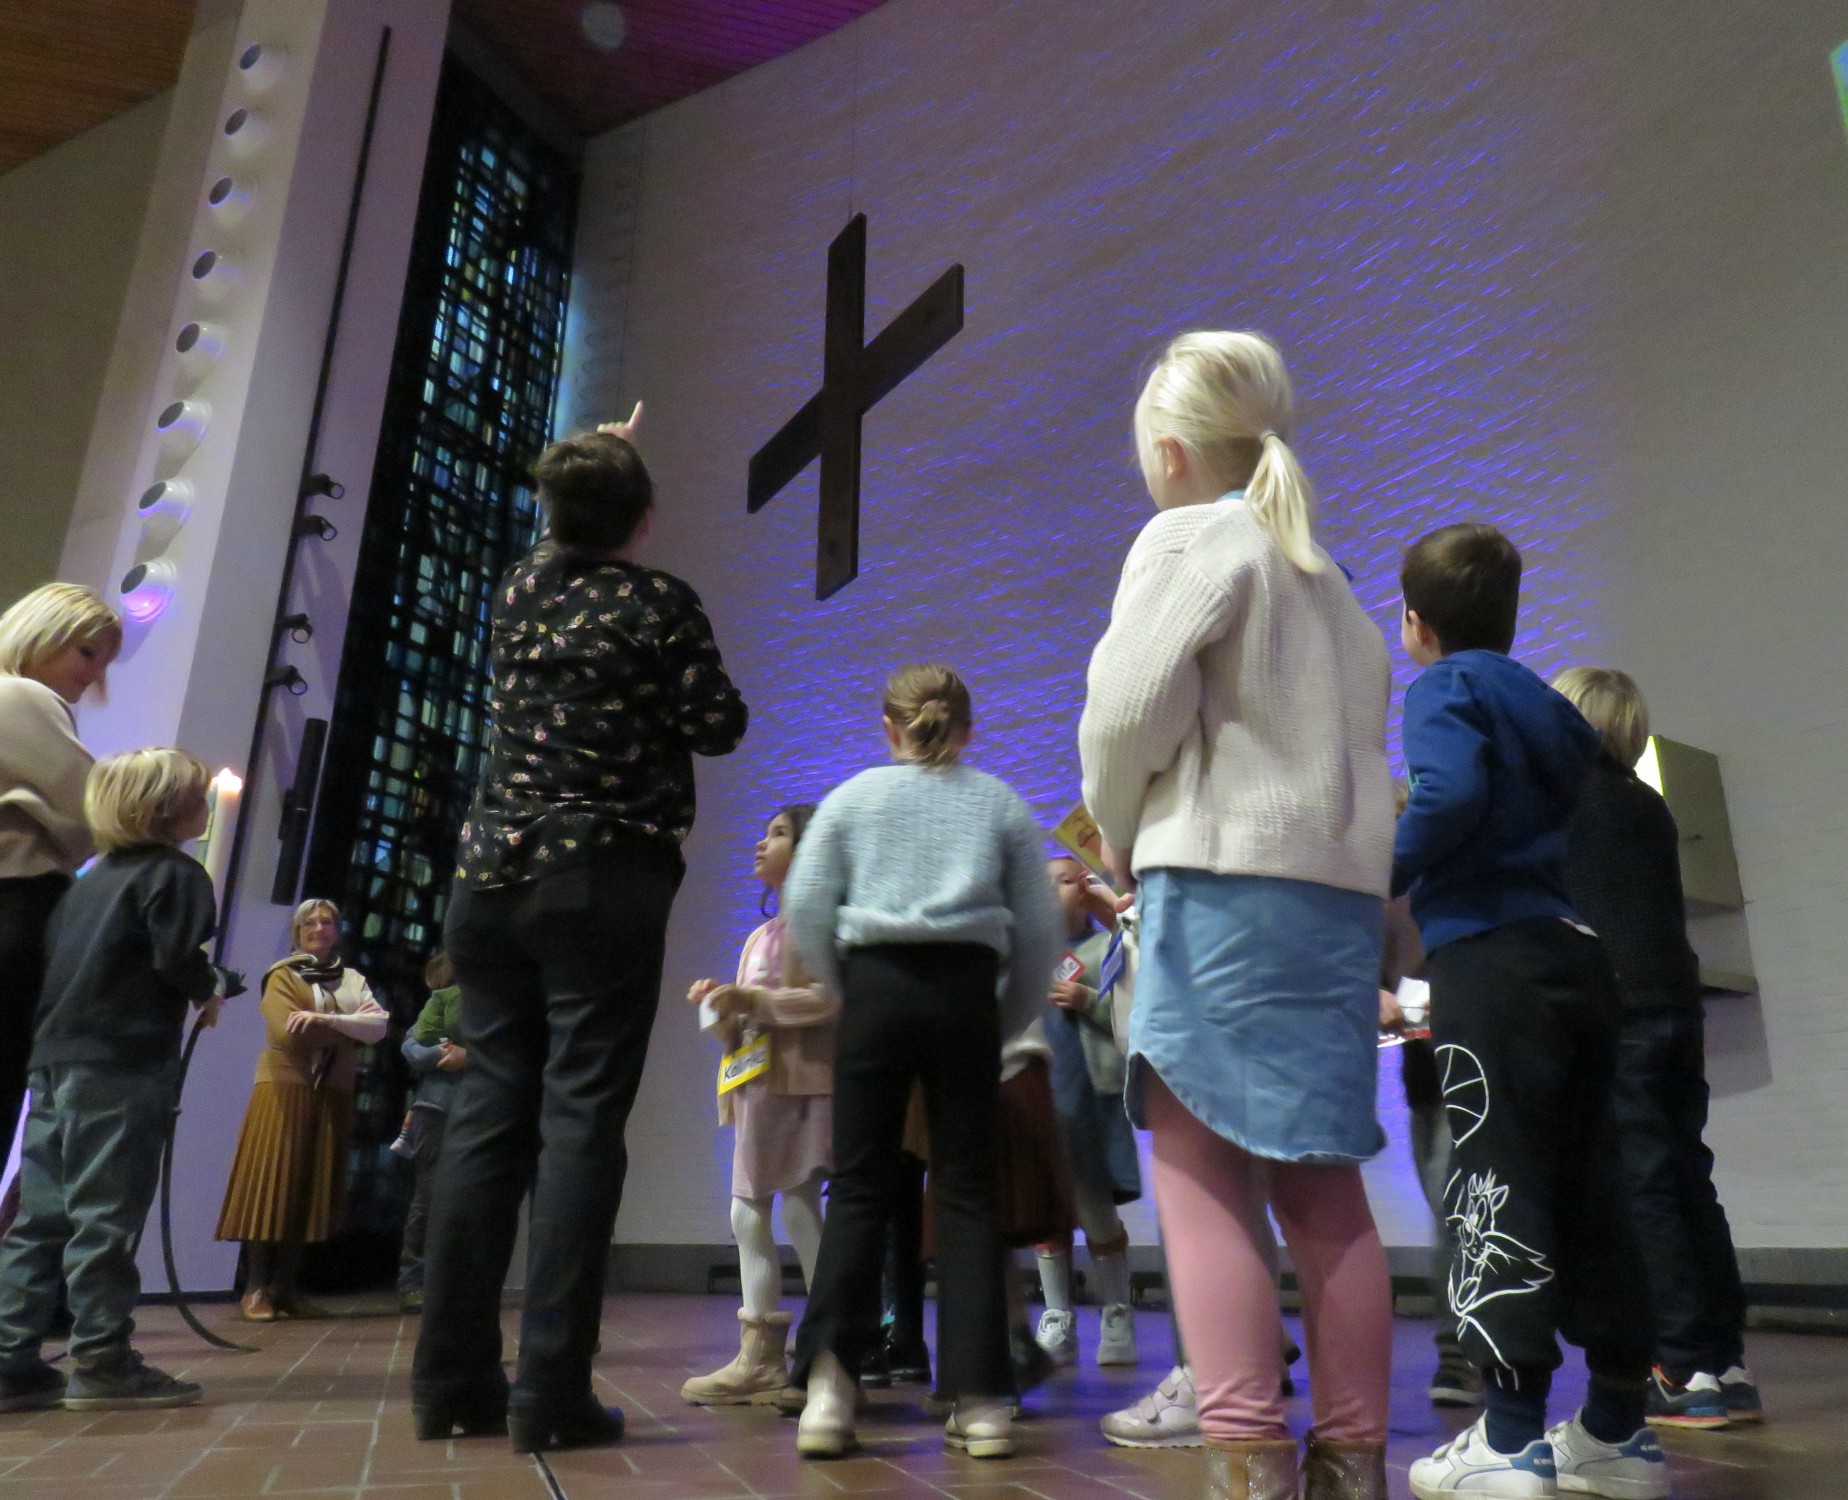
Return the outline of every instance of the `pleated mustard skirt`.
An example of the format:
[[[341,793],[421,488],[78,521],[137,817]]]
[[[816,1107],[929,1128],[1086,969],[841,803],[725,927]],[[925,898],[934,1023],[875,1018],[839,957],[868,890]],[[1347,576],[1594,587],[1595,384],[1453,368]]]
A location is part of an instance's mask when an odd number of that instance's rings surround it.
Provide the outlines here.
[[[218,1240],[312,1243],[327,1240],[338,1228],[344,1199],[354,1103],[350,1092],[258,1080],[244,1118],[216,1234]]]

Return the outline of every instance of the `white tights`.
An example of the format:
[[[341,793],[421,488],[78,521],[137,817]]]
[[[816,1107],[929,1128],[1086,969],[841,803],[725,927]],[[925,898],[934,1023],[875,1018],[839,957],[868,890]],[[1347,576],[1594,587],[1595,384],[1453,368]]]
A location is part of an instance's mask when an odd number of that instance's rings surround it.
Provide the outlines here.
[[[773,1197],[731,1199],[731,1225],[738,1244],[744,1313],[758,1319],[777,1310],[781,1299],[782,1270],[772,1226]],[[784,1223],[794,1247],[807,1284],[812,1285],[822,1232],[821,1177],[814,1177],[797,1189],[782,1194]]]

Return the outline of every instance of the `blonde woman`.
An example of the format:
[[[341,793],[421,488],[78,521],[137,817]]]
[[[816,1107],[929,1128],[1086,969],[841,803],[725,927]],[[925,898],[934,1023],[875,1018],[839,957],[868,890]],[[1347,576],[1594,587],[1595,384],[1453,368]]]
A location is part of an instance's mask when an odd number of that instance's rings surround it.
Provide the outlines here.
[[[10,1149],[24,1094],[31,1027],[43,977],[46,923],[77,868],[95,851],[83,810],[84,787],[93,759],[77,738],[72,708],[91,688],[100,688],[123,639],[121,618],[92,590],[73,584],[52,582],[26,595],[0,615],[0,1158]]]
[[[1277,349],[1255,333],[1195,333],[1170,343],[1138,399],[1134,424],[1141,466],[1157,511],[1129,552],[1107,633],[1094,651],[1079,737],[1086,796],[1122,885],[1136,887],[1141,936],[1126,1099],[1132,1118],[1152,1130],[1156,1197],[1212,1470],[1207,1493],[1273,1500],[1298,1495],[1298,1458],[1279,1395],[1284,1372],[1266,1209],[1284,1229],[1302,1289],[1315,1414],[1303,1492],[1313,1500],[1383,1500],[1391,1306],[1385,1258],[1358,1170],[1385,1142],[1375,1115],[1377,994],[1394,820],[1384,734],[1390,679],[1386,644],[1313,534],[1308,482],[1289,445],[1292,387]]]
[[[297,907],[291,926],[292,953],[266,973],[261,1002],[268,1042],[258,1061],[255,1086],[241,1130],[215,1238],[244,1241],[246,1257],[245,1317],[255,1322],[316,1315],[319,1311],[298,1298],[296,1281],[304,1246],[330,1238],[338,1227],[344,1192],[359,1049],[383,1039],[389,1020],[362,977],[339,960],[340,914],[332,902],[312,898]]]

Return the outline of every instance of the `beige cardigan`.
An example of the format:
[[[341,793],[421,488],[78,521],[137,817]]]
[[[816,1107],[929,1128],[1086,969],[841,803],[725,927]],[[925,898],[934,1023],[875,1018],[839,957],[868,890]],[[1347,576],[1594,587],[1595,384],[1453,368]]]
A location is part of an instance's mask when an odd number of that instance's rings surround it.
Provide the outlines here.
[[[771,1031],[771,1061],[767,1075],[770,1092],[781,1095],[827,1096],[832,1094],[836,1024],[841,1000],[833,990],[808,978],[785,932],[781,939],[779,987],[757,987],[745,983],[764,947],[776,938],[774,919],[757,928],[746,941],[740,959],[736,984],[750,1006],[749,1025]],[[731,1050],[741,1040],[735,1020],[708,1027]],[[733,1093],[719,1095],[719,1123],[733,1123]]]
[[[93,759],[77,737],[71,708],[53,689],[29,677],[0,673],[0,880],[58,873],[72,874],[96,851],[83,812],[84,787]]]
[[[256,1081],[352,1092],[360,1047],[379,1041],[387,1032],[389,1017],[375,1000],[365,979],[348,968],[335,988],[308,984],[286,959],[272,966],[266,975],[259,1009],[266,1026],[266,1046],[257,1061]],[[344,1042],[320,1043],[310,1040],[315,1033],[293,1034],[286,1029],[289,1015],[302,1009],[336,1016],[335,1028],[344,1034]]]

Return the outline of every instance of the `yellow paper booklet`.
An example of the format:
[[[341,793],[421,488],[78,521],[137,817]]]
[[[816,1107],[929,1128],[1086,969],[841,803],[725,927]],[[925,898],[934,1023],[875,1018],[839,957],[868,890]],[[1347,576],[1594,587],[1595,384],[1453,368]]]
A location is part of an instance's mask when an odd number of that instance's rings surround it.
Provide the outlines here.
[[[1064,817],[1053,831],[1053,838],[1067,849],[1095,875],[1112,888],[1116,889],[1115,880],[1102,860],[1102,838],[1098,827],[1082,802]]]

